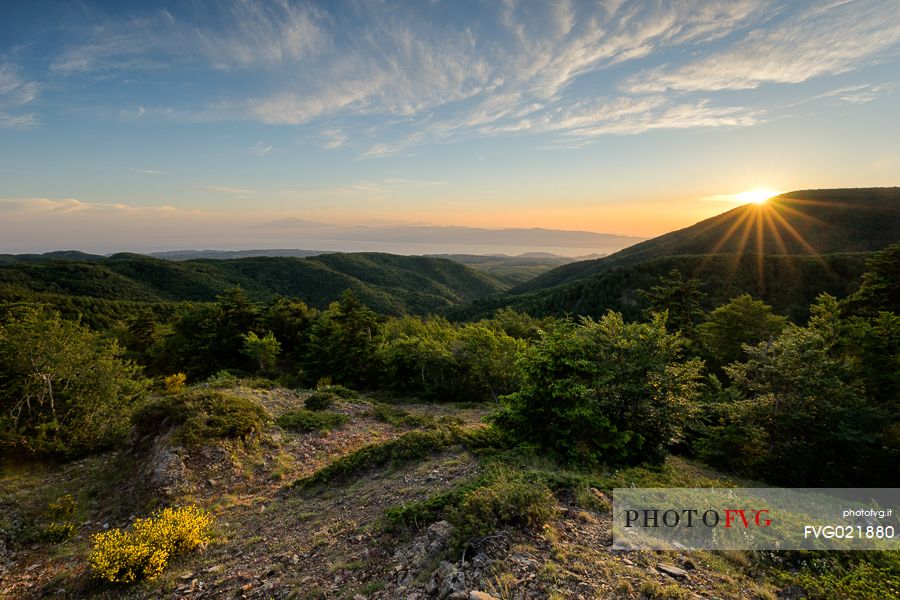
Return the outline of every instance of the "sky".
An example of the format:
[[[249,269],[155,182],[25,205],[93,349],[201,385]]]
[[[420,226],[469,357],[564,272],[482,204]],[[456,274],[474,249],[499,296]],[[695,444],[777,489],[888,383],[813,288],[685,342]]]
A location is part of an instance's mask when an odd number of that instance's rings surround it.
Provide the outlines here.
[[[746,191],[899,185],[900,176],[900,11],[896,0],[679,0],[603,1],[471,0],[314,2],[230,0],[210,2],[0,1],[0,253],[76,248],[91,251],[312,246],[302,231],[261,238],[259,224],[290,217],[341,226],[455,225],[486,228],[539,227],[649,237],[686,226],[739,205]]]

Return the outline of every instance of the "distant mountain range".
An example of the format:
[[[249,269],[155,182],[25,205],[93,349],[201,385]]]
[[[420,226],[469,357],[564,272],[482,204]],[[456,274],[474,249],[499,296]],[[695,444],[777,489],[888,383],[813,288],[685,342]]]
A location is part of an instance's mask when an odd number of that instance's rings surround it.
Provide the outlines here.
[[[540,228],[513,228],[493,229],[459,226],[430,226],[424,225],[343,227],[295,218],[288,218],[252,226],[258,230],[266,230],[279,239],[294,236],[305,244],[315,245],[315,240],[379,243],[394,245],[442,245],[449,248],[457,246],[480,247],[563,248],[581,248],[604,254],[616,251],[639,242],[646,238],[585,231],[574,231]]]

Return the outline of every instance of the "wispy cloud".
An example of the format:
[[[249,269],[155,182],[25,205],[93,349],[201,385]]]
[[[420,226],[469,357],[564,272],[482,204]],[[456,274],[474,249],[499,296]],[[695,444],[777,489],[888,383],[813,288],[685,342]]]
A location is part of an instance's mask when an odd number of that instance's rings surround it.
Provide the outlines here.
[[[173,63],[194,63],[200,58],[215,69],[273,67],[313,55],[328,42],[318,23],[320,16],[311,8],[284,1],[264,3],[245,0],[216,3],[202,23],[177,18],[166,9],[140,15],[124,20],[116,20],[96,14],[85,28],[86,41],[66,47],[50,64],[51,71],[66,75],[166,68]]]
[[[702,100],[695,103],[665,103],[647,108],[638,101],[635,110],[626,109],[598,116],[595,121],[569,129],[568,134],[574,137],[594,137],[604,135],[633,135],[655,130],[699,128],[742,127],[756,125],[766,120],[763,111],[749,109],[742,107],[712,107],[709,100]]]
[[[219,186],[195,186],[196,188],[211,192],[235,195],[244,196],[253,194],[254,190],[239,187]]]
[[[839,88],[814,97],[812,100],[831,99],[842,103],[853,104],[864,104],[872,101],[882,94],[895,90],[896,86],[892,84],[861,84],[863,85],[848,86]]]
[[[323,146],[327,149],[335,149],[344,145],[348,140],[347,134],[340,129],[336,128],[329,128],[321,131],[321,134],[325,141],[324,141]]]
[[[6,62],[0,62],[0,127],[6,128],[25,129],[38,125],[40,120],[37,114],[28,110],[24,108],[37,97],[40,88],[36,82],[26,80],[21,73],[20,69],[14,65]]]
[[[765,83],[799,83],[815,77],[851,71],[897,46],[900,41],[900,21],[895,0],[843,0],[814,6],[768,29],[756,29],[747,34],[744,39],[732,47],[679,67],[663,66],[634,75],[625,82],[623,89],[631,93],[658,93],[671,90],[684,92],[753,89]]]
[[[203,211],[182,209],[169,205],[134,205],[119,203],[88,202],[73,198],[0,198],[0,214],[7,216],[69,215],[77,213],[98,212],[135,214],[136,213],[178,213],[186,215],[203,215]]]
[[[146,169],[140,168],[135,168],[133,167],[128,169],[130,171],[150,175],[160,175],[165,174],[168,172],[161,170]]]
[[[360,158],[376,158],[390,156],[399,152],[401,148],[395,145],[386,143],[379,143],[370,147],[360,154]]]
[[[345,185],[326,188],[325,193],[341,196],[348,196],[363,197],[369,199],[384,199],[404,190],[439,187],[447,185],[448,181],[438,180],[425,180],[405,178],[385,178],[378,180],[361,180]]]
[[[459,25],[435,16],[443,7],[423,4],[401,10],[388,2],[314,7],[285,0],[267,3],[231,0],[203,9],[178,7],[119,18],[99,17],[82,31],[82,42],[68,45],[50,65],[59,74],[102,74],[184,66],[243,72],[253,83],[232,94],[203,99],[202,106],[156,107],[141,104],[119,111],[123,120],[233,121],[247,120],[276,125],[311,125],[320,132],[326,150],[351,145],[361,159],[393,156],[419,144],[470,137],[555,132],[568,147],[582,143],[575,138],[645,133],[652,130],[751,126],[767,120],[767,107],[731,99],[724,103],[716,92],[757,88],[767,82],[798,83],[815,77],[843,73],[888,56],[900,43],[900,22],[893,0],[841,0],[801,6],[784,0],[674,0],[670,2],[608,2],[597,5],[565,0],[545,3],[514,0],[486,3],[474,18],[459,10]],[[834,97],[849,103],[866,103],[881,89],[845,89]],[[660,55],[672,63],[623,74],[622,64],[659,64]],[[248,151],[263,157],[276,149],[261,140]],[[373,118],[367,128],[355,128],[355,119]]]
[[[258,141],[255,145],[248,149],[253,154],[257,156],[267,156],[274,150],[273,146],[262,141]]]

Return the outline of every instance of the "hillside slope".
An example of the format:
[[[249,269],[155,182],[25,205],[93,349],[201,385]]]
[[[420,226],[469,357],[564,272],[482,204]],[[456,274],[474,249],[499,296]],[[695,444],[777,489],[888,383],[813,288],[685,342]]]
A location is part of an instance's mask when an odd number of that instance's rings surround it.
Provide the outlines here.
[[[620,312],[628,319],[640,319],[646,303],[637,291],[651,288],[674,269],[702,281],[701,288],[706,295],[702,308],[709,310],[745,292],[770,304],[777,313],[786,315],[800,323],[807,318],[809,305],[819,293],[826,292],[837,297],[845,297],[856,290],[870,253],[827,254],[821,257],[801,256],[719,255],[677,256],[654,259],[633,265],[608,270],[550,288],[514,295],[497,295],[477,300],[471,305],[450,308],[450,316],[459,319],[487,318],[500,308],[507,307],[536,316],[587,315],[597,317],[611,309]]]
[[[645,261],[672,256],[718,254],[807,255],[877,251],[900,239],[900,187],[794,191],[780,195],[761,205],[751,204],[739,207],[696,224],[631,246],[604,258],[567,264],[547,272],[514,288],[511,293],[524,293],[545,289],[583,279],[615,268],[632,266]]]
[[[332,409],[347,420],[335,430],[301,432],[270,422],[249,442],[216,439],[198,447],[174,447],[172,430],[128,448],[61,465],[0,460],[0,506],[13,526],[7,561],[0,551],[0,598],[66,597],[103,599],[212,598],[364,598],[374,600],[449,598],[505,599],[602,598],[773,598],[785,585],[776,574],[745,558],[732,561],[707,552],[618,551],[611,548],[611,516],[607,497],[616,486],[705,486],[734,481],[699,464],[672,458],[660,469],[629,468],[582,486],[576,495],[564,472],[532,458],[524,467],[502,465],[489,454],[474,452],[448,432],[481,432],[489,406],[473,408],[412,404],[392,409],[408,421],[395,423],[383,420],[367,398],[340,402]],[[196,504],[214,517],[213,539],[204,552],[180,556],[159,578],[130,585],[106,585],[92,576],[88,561],[91,536],[108,528],[126,527],[136,515],[145,516],[161,502],[177,506]],[[423,513],[416,526],[391,525],[390,513],[458,500],[496,473],[509,473],[525,467],[533,477],[560,481],[549,497],[553,513],[540,526],[503,526],[489,536],[472,539],[463,555],[454,543],[455,528],[439,514]],[[73,496],[78,524],[70,538],[56,544],[39,538],[25,542],[21,531],[42,526],[47,504],[68,493]],[[301,407],[309,392],[238,387],[228,391],[259,404],[274,418]],[[513,498],[504,505],[515,511],[522,501]],[[388,450],[398,453],[386,462],[378,458]],[[524,496],[544,486],[539,478]],[[417,440],[416,452],[401,452]]]
[[[379,253],[329,254],[306,258],[276,257],[261,257],[226,260],[201,259],[176,262],[125,253],[88,261],[6,256],[0,263],[0,301],[20,300],[55,294],[111,300],[142,301],[210,301],[229,287],[240,286],[254,299],[265,300],[277,294],[299,297],[312,306],[323,308],[348,288],[366,304],[381,313],[434,312],[452,305],[467,302],[501,290],[504,286],[492,278],[453,261],[435,258],[399,256]]]

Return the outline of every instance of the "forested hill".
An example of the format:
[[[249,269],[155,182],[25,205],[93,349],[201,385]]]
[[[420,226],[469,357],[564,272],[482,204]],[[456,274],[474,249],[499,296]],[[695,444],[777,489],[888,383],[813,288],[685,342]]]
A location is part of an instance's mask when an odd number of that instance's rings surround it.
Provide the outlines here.
[[[176,301],[210,301],[227,289],[240,285],[251,298],[264,301],[278,294],[300,298],[311,306],[323,308],[349,288],[366,305],[382,314],[433,313],[452,305],[471,301],[500,290],[503,286],[493,278],[450,260],[436,258],[375,253],[327,254],[306,258],[278,257],[259,257],[230,260],[192,260],[176,262],[132,254],[117,254],[107,258],[75,253],[78,260],[42,255],[0,255],[0,302],[40,299],[53,296],[93,298],[103,300],[153,302]]]
[[[597,316],[612,308],[630,318],[639,318],[647,305],[638,290],[649,290],[676,268],[683,277],[700,279],[705,309],[710,309],[746,291],[770,304],[779,312],[801,321],[807,316],[807,306],[822,291],[842,298],[855,290],[869,254],[900,240],[900,188],[876,188],[796,191],[773,198],[764,204],[742,206],[696,224],[635,245],[603,258],[571,263],[548,271],[501,295],[477,300],[473,305],[452,309],[453,318],[474,318],[490,315],[498,308],[509,307],[538,316],[571,314]]]
[[[794,191],[778,196],[761,205],[751,204],[739,207],[686,228],[642,242],[600,259],[572,263],[551,270],[514,288],[511,293],[527,293],[581,280],[608,271],[666,257],[709,254],[808,255],[877,251],[900,239],[900,187]]]

